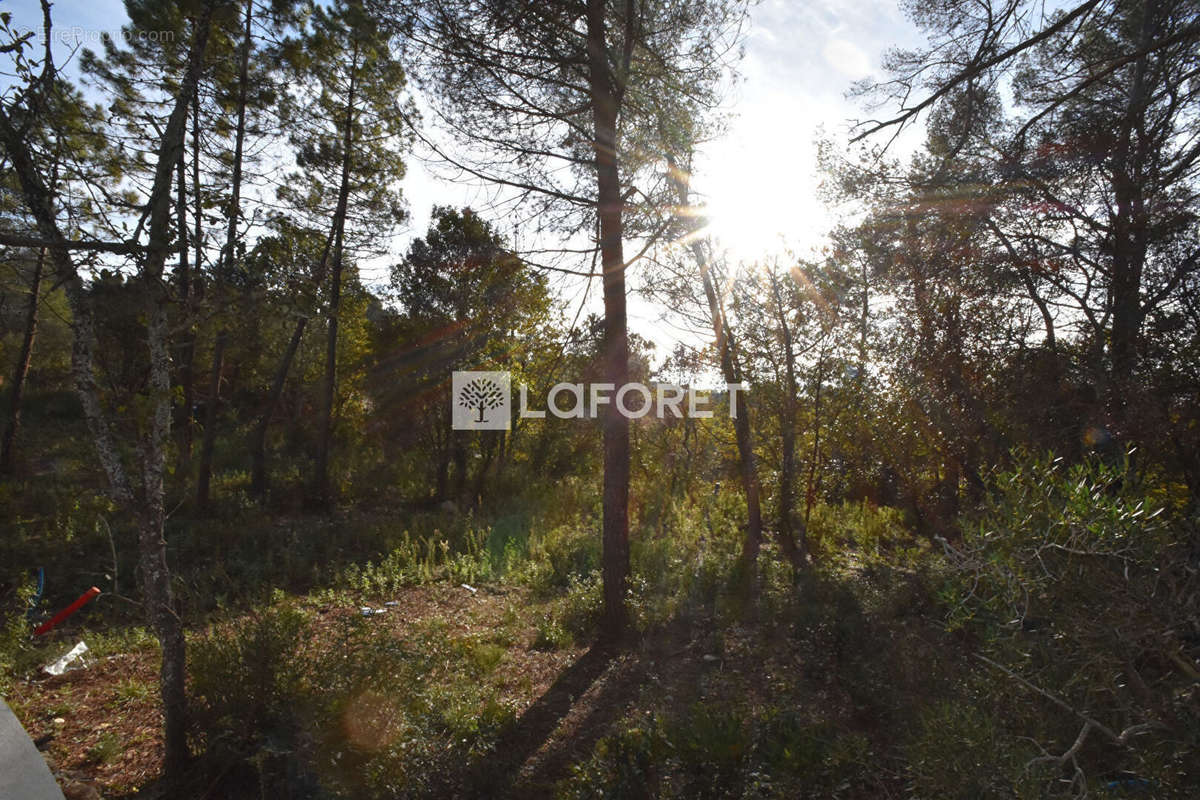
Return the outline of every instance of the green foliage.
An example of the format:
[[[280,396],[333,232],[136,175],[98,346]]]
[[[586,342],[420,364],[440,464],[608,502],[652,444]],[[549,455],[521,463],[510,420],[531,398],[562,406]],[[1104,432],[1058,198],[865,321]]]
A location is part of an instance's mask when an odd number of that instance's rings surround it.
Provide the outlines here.
[[[362,567],[352,564],[347,567],[339,581],[342,586],[365,597],[387,597],[395,594],[404,587],[443,579],[459,583],[477,583],[491,576],[492,564],[486,545],[488,534],[486,530],[470,528],[456,538],[457,549],[437,530],[427,537],[415,538],[404,530],[399,543],[376,564],[369,560]]]
[[[912,534],[898,509],[870,504],[864,501],[857,503],[846,502],[837,506],[820,503],[813,508],[808,531],[809,539],[818,560],[836,559],[852,551],[856,556],[868,558],[880,556],[912,542]]]
[[[629,726],[599,741],[590,759],[574,766],[571,777],[560,786],[557,795],[561,800],[591,800],[651,797],[658,794],[659,783],[656,765],[668,757],[670,744],[654,718],[644,725]]]
[[[1072,712],[1048,702],[1028,707],[1032,691],[1047,692],[1069,708],[1088,715],[1113,732],[1091,730],[1068,760],[1078,771],[1071,789],[1082,791],[1119,768],[1161,787],[1198,785],[1194,770],[1175,771],[1180,759],[1200,741],[1200,716],[1182,699],[1198,675],[1187,664],[1197,653],[1186,632],[1200,630],[1200,611],[1195,607],[1196,575],[1187,568],[1186,548],[1193,546],[1186,526],[1167,520],[1149,498],[1154,488],[1141,481],[1131,457],[1114,461],[1093,460],[1072,465],[1051,457],[1017,454],[1013,468],[995,475],[992,492],[977,517],[966,522],[961,546],[945,545],[953,579],[947,589],[950,627],[963,628],[979,638],[995,666],[980,662],[977,668],[989,677],[985,703],[999,705],[1004,694],[1031,712],[1008,733],[1057,754],[1068,752],[1082,725]],[[972,767],[969,754],[955,769],[970,771],[977,782],[1015,781],[1014,762],[1002,758]],[[1113,740],[1126,726],[1148,724],[1145,731],[1112,754]],[[1042,776],[1050,786],[1057,772]]]
[[[30,579],[15,581],[14,587],[0,597],[0,695],[7,695],[9,691],[9,683],[23,655],[28,649],[30,630],[25,614],[35,593],[35,583]]]
[[[254,758],[263,753],[294,748],[298,739],[299,715],[304,712],[296,703],[302,690],[303,666],[296,661],[301,642],[308,631],[308,621],[303,612],[281,601],[226,630],[212,630],[192,647],[191,689],[196,699],[196,718],[206,737],[206,750],[211,754],[223,754],[227,757]]]
[[[1038,754],[1029,742],[1015,737],[1009,726],[1004,723],[1003,710],[993,707],[983,707],[958,698],[934,703],[916,719],[917,733],[905,750],[916,796],[967,800],[971,798],[1009,796],[1013,794],[1013,779],[1021,779],[1020,767]]]
[[[93,630],[85,630],[82,635],[91,655],[97,658],[105,658],[113,655],[135,653],[144,650],[158,648],[159,642],[150,630],[141,626],[130,626],[126,627],[108,626],[103,629]]]
[[[734,699],[699,701],[683,710],[651,715],[623,722],[617,731],[598,742],[589,759],[575,766],[569,779],[559,786],[559,798],[650,798],[833,797],[861,780],[870,758],[870,743],[862,734],[843,730],[828,722],[814,721],[800,712],[776,708],[754,709]]]
[[[271,606],[241,623],[215,627],[193,646],[192,686],[197,722],[206,751],[206,766],[229,794],[253,786],[270,795],[347,797],[428,795],[468,759],[482,755],[515,720],[515,709],[499,694],[497,679],[507,648],[481,636],[456,637],[447,621],[435,617],[422,620],[402,639],[380,623],[348,612],[320,618],[278,594]]]
[[[115,732],[107,731],[100,735],[96,743],[87,750],[87,759],[92,762],[100,764],[107,764],[116,760],[124,751],[124,746],[119,736]]]
[[[573,581],[578,581],[588,577],[600,567],[600,532],[590,526],[576,524],[555,527],[530,543],[529,564],[521,578],[540,596],[550,596],[568,588]]]
[[[119,706],[148,699],[154,696],[155,690],[153,686],[145,682],[130,677],[116,686],[116,705]]]

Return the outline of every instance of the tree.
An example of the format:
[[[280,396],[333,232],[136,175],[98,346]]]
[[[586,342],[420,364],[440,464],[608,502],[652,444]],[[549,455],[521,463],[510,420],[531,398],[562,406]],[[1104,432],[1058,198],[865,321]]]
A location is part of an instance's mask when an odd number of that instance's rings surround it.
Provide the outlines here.
[[[39,113],[66,98],[52,59],[50,3],[43,2],[45,49],[38,77],[30,79],[23,93],[0,106],[0,141],[18,179],[26,205],[49,252],[58,282],[64,285],[70,302],[75,336],[73,367],[77,388],[114,501],[133,515],[138,526],[139,560],[146,612],[162,647],[161,688],[165,727],[165,770],[169,778],[177,777],[188,756],[186,737],[185,650],[182,624],[175,610],[163,530],[165,516],[163,482],[170,424],[170,368],[167,300],[163,291],[163,270],[170,246],[171,181],[181,151],[189,103],[203,66],[215,5],[204,2],[191,24],[187,56],[159,138],[151,144],[155,153],[153,182],[144,200],[133,241],[107,242],[100,246],[112,252],[134,253],[139,275],[139,300],[144,314],[148,364],[147,399],[138,449],[141,472],[138,482],[132,481],[120,446],[114,438],[111,414],[102,403],[94,369],[96,335],[93,312],[71,253],[76,247],[63,229],[62,209],[45,167],[24,137],[31,114]],[[18,59],[24,57],[20,45],[13,51]]]
[[[237,60],[238,68],[234,87],[236,117],[229,196],[226,208],[226,233],[214,272],[216,301],[220,305],[224,305],[223,292],[236,257],[242,208],[241,196],[242,190],[250,85],[250,64],[253,46],[254,0],[245,0],[244,22]],[[228,330],[223,326],[216,335],[212,356],[211,375],[208,388],[201,454],[196,486],[196,508],[203,513],[208,507],[213,455],[217,429],[217,417],[225,353],[228,341]],[[183,193],[182,170],[180,172],[179,196]],[[179,219],[181,223],[184,217],[181,204]],[[199,118],[199,109],[195,108],[194,120]],[[180,224],[181,240],[186,226]],[[190,407],[187,415],[190,420]]]
[[[431,457],[433,500],[442,502],[452,490],[456,499],[462,501],[470,480],[477,498],[500,439],[506,448],[511,442],[505,431],[453,431],[444,396],[454,370],[503,369],[520,374],[527,369],[525,362],[539,345],[537,331],[547,318],[549,302],[546,280],[512,252],[508,243],[491,224],[469,209],[434,207],[429,231],[412,242],[404,259],[392,268],[392,289],[404,312],[387,338],[402,355],[386,359],[376,367],[376,384],[389,384],[390,390],[379,394],[384,406],[427,421],[416,434]],[[474,480],[467,475],[469,447],[482,447]]]
[[[401,155],[408,141],[401,95],[406,75],[391,46],[389,27],[376,8],[355,0],[340,0],[328,6],[314,5],[306,31],[287,47],[294,75],[300,80],[285,99],[281,113],[290,131],[299,171],[279,194],[303,213],[327,218],[329,233],[315,279],[318,286],[328,280],[325,302],[327,326],[325,375],[321,391],[318,445],[311,492],[314,501],[323,505],[332,500],[329,475],[336,383],[339,315],[346,254],[360,230],[376,237],[406,217],[395,182],[405,174]],[[255,436],[255,462],[261,464],[267,429],[291,361],[308,320],[304,316],[296,324],[292,341],[279,367]],[[265,487],[265,472],[256,470],[252,484],[260,493]],[[331,195],[336,200],[331,209],[326,201]]]
[[[966,186],[985,213],[980,221],[1006,269],[1018,280],[1043,324],[1047,346],[1057,351],[1063,328],[1090,343],[1089,368],[1106,417],[1104,425],[1116,437],[1137,440],[1151,434],[1142,420],[1155,404],[1146,390],[1144,326],[1178,315],[1183,287],[1195,279],[1200,253],[1194,222],[1200,209],[1195,176],[1200,160],[1196,108],[1200,95],[1194,77],[1200,17],[1193,2],[1162,1],[1091,0],[1039,16],[1031,3],[953,3],[909,8],[912,16],[930,35],[930,48],[893,54],[887,64],[894,76],[889,82],[861,87],[863,91],[901,105],[893,118],[863,124],[857,137],[907,125],[927,110],[931,115],[929,158],[922,181],[930,189]],[[1010,90],[1015,102],[1007,106],[999,100],[1002,89]]]
[[[469,174],[509,188],[540,211],[546,227],[571,232],[593,230],[600,257],[604,307],[604,380],[619,387],[628,381],[629,353],[626,307],[626,237],[663,229],[657,211],[671,204],[669,182],[664,180],[660,134],[664,117],[677,125],[700,117],[714,105],[726,58],[736,41],[744,5],[720,0],[681,4],[653,0],[491,3],[471,0],[443,0],[424,7],[408,19],[434,93],[437,111],[467,155],[451,160]],[[625,597],[629,572],[628,519],[630,448],[628,420],[611,408],[604,413],[603,563],[604,603],[602,638],[613,642],[623,635],[626,624]]]
[[[740,384],[743,380],[736,366],[735,344],[728,323],[724,306],[713,280],[709,254],[699,236],[704,224],[690,203],[688,178],[691,168],[691,153],[681,164],[674,153],[667,153],[667,164],[678,194],[678,210],[686,226],[680,239],[685,242],[698,268],[722,375],[727,384]],[[740,475],[747,504],[748,519],[747,532],[743,545],[743,559],[752,576],[762,539],[761,493],[752,430],[750,401],[743,396],[738,415],[733,420],[739,457]],[[794,540],[788,532],[783,547],[794,566],[799,566]]]
[[[13,470],[16,442],[20,424],[23,394],[31,363],[34,343],[37,333],[39,303],[41,299],[42,283],[46,258],[46,248],[39,248],[29,283],[25,325],[10,391],[9,417],[0,444],[0,472],[10,474]]]

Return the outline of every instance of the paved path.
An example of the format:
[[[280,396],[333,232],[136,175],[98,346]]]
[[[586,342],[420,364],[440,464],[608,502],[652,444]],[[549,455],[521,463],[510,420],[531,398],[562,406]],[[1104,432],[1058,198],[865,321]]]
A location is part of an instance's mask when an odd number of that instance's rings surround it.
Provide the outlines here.
[[[40,752],[36,748],[26,732],[6,703],[0,698],[0,800],[65,800],[63,795]]]

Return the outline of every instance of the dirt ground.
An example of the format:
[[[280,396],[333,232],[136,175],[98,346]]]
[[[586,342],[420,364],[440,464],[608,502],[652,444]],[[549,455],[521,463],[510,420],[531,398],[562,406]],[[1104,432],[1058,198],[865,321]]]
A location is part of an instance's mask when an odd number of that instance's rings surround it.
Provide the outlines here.
[[[158,654],[153,648],[88,661],[88,666],[55,677],[39,674],[16,684],[9,702],[46,759],[69,800],[91,800],[134,796],[159,780],[162,754],[162,718],[157,696]],[[526,601],[524,589],[508,587],[485,587],[472,592],[457,585],[414,586],[395,597],[385,613],[372,618],[377,625],[391,627],[402,639],[418,622],[440,617],[455,637],[496,629],[509,605]],[[561,675],[578,660],[584,648],[569,648],[549,651],[534,648],[536,632],[531,623],[507,652],[500,676],[506,694],[520,709],[527,710],[542,698]],[[316,607],[316,630],[331,628],[339,616],[359,613],[356,608]]]

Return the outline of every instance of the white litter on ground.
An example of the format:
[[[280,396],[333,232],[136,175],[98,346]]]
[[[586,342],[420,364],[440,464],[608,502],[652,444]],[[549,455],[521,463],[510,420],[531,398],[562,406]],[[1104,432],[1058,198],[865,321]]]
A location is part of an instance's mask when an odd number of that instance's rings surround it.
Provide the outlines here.
[[[44,667],[44,671],[53,676],[58,676],[69,670],[83,667],[87,665],[82,662],[82,657],[88,651],[88,647],[84,642],[80,641],[69,651],[53,663]]]

